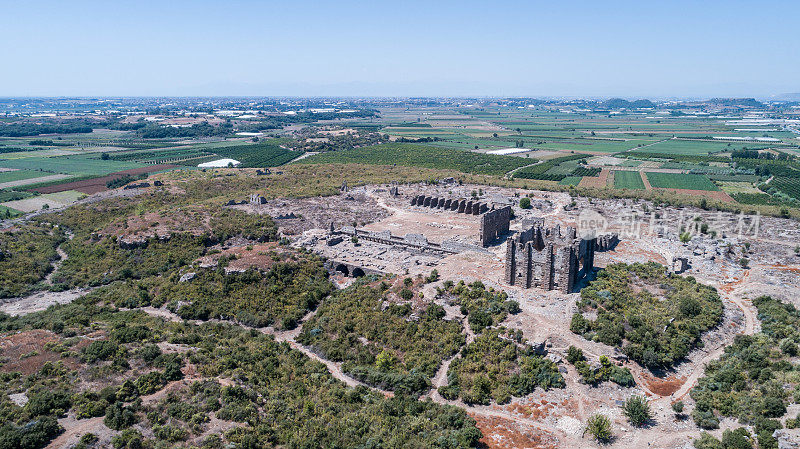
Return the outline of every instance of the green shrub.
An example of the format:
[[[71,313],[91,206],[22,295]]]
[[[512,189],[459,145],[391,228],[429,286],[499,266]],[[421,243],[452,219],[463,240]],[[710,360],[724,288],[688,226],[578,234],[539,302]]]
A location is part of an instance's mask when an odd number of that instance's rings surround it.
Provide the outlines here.
[[[584,431],[584,434],[588,432],[594,439],[601,443],[606,443],[610,441],[612,437],[611,420],[603,414],[594,414],[588,418],[586,427]]]
[[[130,407],[126,407],[122,402],[116,402],[107,408],[104,420],[104,424],[108,427],[114,430],[122,430],[128,428],[136,422],[136,417],[133,411]]]
[[[0,428],[0,449],[38,449],[44,447],[54,438],[64,430],[53,416],[43,416],[19,426],[9,422],[5,423]]]
[[[630,396],[625,402],[623,406],[623,411],[629,422],[636,427],[640,427],[644,425],[652,419],[652,416],[649,405],[646,399],[640,396]]]
[[[112,438],[112,444],[115,449],[140,449],[144,447],[144,437],[137,430],[128,428],[123,430],[121,433]]]

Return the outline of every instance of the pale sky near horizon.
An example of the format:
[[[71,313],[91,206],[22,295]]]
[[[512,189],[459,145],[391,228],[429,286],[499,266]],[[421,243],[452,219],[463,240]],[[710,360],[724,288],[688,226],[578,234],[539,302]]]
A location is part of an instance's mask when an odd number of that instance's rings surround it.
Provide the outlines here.
[[[569,2],[511,1],[224,1],[0,1],[0,96],[168,96],[173,95],[334,96],[612,96],[657,98],[674,97],[751,96],[759,97],[800,92],[800,2],[681,1]]]

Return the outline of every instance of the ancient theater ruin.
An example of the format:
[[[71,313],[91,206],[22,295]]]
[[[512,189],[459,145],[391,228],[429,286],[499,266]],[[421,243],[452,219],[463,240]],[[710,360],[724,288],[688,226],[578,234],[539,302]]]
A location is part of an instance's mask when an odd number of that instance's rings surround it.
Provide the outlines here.
[[[570,293],[579,281],[587,276],[593,269],[595,251],[604,251],[612,249],[618,243],[618,236],[613,233],[590,239],[578,238],[576,228],[567,227],[562,230],[560,225],[550,228],[545,227],[542,219],[523,222],[522,230],[513,238],[508,240],[506,252],[505,269],[505,280],[507,284],[527,288],[533,287]]]

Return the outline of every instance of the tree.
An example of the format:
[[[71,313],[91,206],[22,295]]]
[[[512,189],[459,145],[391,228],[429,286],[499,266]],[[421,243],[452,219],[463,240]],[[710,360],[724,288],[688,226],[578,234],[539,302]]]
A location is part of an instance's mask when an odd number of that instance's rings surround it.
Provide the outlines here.
[[[683,402],[679,400],[679,401],[672,403],[671,406],[672,410],[675,412],[676,418],[679,418],[683,416],[684,407],[684,403]]]
[[[623,407],[623,411],[631,424],[637,427],[641,427],[642,426],[652,419],[651,412],[647,400],[640,396],[632,396],[626,400]]]
[[[600,443],[605,443],[610,441],[612,437],[611,428],[611,422],[609,418],[601,414],[595,414],[590,416],[587,422],[587,425],[584,431],[584,435],[587,432]]]
[[[524,197],[520,199],[519,206],[522,209],[530,209],[532,208],[530,198],[528,197]]]

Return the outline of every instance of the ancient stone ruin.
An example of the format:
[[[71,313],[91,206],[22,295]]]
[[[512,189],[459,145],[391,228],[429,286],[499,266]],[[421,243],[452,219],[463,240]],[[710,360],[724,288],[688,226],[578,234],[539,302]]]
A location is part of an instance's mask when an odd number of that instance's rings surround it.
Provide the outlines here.
[[[587,240],[578,238],[576,228],[568,227],[562,231],[560,225],[546,229],[542,220],[523,221],[523,230],[508,242],[505,265],[505,281],[510,285],[515,285],[525,288],[537,287],[547,290],[556,290],[566,293],[572,292],[576,284],[592,271],[595,251],[613,249],[619,238],[615,233]]]
[[[672,273],[676,274],[680,274],[684,272],[688,269],[689,263],[687,257],[677,257],[673,256],[670,266]]]
[[[345,226],[337,230],[332,223],[329,232],[329,240],[336,243],[329,243],[330,246],[340,243],[341,239],[332,240],[337,236],[345,235],[368,241],[416,251],[437,253],[443,255],[456,254],[467,251],[485,251],[483,248],[453,239],[445,240],[440,244],[429,242],[426,236],[422,234],[412,233],[408,233],[403,236],[397,236],[392,234],[389,230],[381,231],[367,231],[349,226]]]
[[[434,197],[422,195],[419,195],[412,198],[410,204],[414,206],[426,207],[454,211],[458,213],[473,215],[479,215],[486,212],[490,209],[488,204],[465,199],[454,199]]]
[[[266,198],[263,197],[257,194],[251,194],[249,198],[249,203],[253,205],[267,204]]]
[[[480,240],[483,247],[486,247],[501,237],[509,232],[510,223],[512,211],[510,205],[502,208],[489,211],[482,215],[480,226]]]

